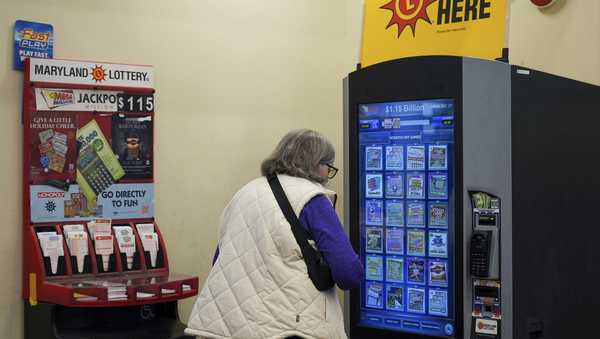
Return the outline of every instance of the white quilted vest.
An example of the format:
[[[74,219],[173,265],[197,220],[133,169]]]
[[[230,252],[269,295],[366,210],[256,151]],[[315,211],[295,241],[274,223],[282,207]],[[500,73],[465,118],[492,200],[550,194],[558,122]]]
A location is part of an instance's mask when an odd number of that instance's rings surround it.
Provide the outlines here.
[[[265,177],[261,177],[250,182],[237,192],[223,213],[219,229],[219,255],[198,297],[188,322],[187,334],[210,338],[234,338],[243,339],[284,338],[295,335],[310,339],[345,339],[343,316],[335,287],[322,293],[315,288],[307,274],[307,268],[290,227],[279,207]],[[279,179],[297,216],[309,200],[319,194],[328,195],[332,192],[319,185],[305,179],[283,175],[279,175]]]

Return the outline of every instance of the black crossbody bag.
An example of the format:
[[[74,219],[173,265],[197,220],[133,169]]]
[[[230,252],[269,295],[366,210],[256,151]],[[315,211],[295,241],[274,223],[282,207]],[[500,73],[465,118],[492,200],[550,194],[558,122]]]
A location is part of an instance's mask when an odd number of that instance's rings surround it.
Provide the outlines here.
[[[318,291],[324,291],[330,289],[334,286],[334,282],[329,265],[325,261],[321,253],[308,243],[309,235],[308,231],[303,227],[294,212],[276,175],[269,175],[267,179],[280,208],[291,227],[292,232],[299,246],[308,270],[309,277]]]

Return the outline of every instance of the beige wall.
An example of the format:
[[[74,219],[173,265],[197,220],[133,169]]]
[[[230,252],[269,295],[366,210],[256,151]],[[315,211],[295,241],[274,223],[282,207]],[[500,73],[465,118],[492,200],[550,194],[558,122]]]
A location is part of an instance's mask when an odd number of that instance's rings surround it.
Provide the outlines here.
[[[259,175],[259,164],[285,132],[291,129],[305,127],[316,129],[330,137],[339,149],[341,138],[341,80],[347,71],[344,42],[346,10],[345,0],[263,1],[214,0],[210,1],[100,1],[1,0],[0,5],[0,51],[0,156],[2,167],[0,205],[0,218],[5,232],[0,238],[0,252],[5,272],[0,278],[0,338],[20,338],[22,331],[22,309],[20,296],[21,218],[21,150],[20,99],[22,74],[12,70],[12,30],[15,19],[26,19],[54,24],[55,33],[55,57],[63,58],[150,64],[155,66],[157,96],[156,129],[156,212],[159,225],[166,238],[172,270],[206,277],[216,242],[218,217],[233,193],[250,179]],[[182,317],[187,320],[193,299],[182,303]],[[333,187],[338,190],[340,181],[335,180]]]
[[[363,0],[247,1],[222,0],[200,1],[143,1],[139,0],[90,2],[70,0],[1,0],[0,5],[0,43],[2,54],[0,58],[0,207],[0,222],[5,226],[0,241],[0,255],[5,273],[0,278],[0,338],[19,338],[22,334],[22,303],[20,298],[21,242],[21,128],[19,117],[22,74],[12,70],[12,28],[15,20],[22,19],[51,23],[55,29],[55,57],[60,58],[151,64],[155,66],[157,95],[156,142],[157,220],[167,240],[172,270],[206,277],[215,246],[217,221],[222,209],[235,190],[258,173],[259,164],[283,133],[292,128],[307,127],[317,129],[331,138],[337,146],[341,165],[341,80],[357,63]],[[599,6],[596,1],[571,0],[557,11],[538,12],[525,0],[515,0],[512,4],[510,47],[513,62],[600,84],[600,44],[597,39]],[[186,319],[192,304],[192,300],[181,303],[182,318]],[[538,32],[546,28],[559,37],[549,38]],[[340,192],[341,177],[332,184]],[[531,23],[537,24],[536,30],[529,27]]]
[[[511,0],[511,12],[509,38],[510,57],[511,63],[521,65],[590,83],[600,85],[600,1],[594,0],[558,0],[556,4],[546,9],[541,10],[531,5],[529,0]]]

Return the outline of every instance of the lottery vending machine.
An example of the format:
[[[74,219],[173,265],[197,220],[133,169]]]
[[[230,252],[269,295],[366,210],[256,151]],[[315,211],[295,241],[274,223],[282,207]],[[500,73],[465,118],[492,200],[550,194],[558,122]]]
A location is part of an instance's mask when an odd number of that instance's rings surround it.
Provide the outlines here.
[[[345,223],[349,228],[350,238],[365,267],[365,275],[360,288],[349,292],[348,323],[351,338],[441,338],[472,339],[597,338],[597,330],[593,325],[600,301],[595,284],[600,278],[599,253],[595,250],[600,234],[594,214],[600,178],[594,171],[600,155],[597,139],[600,116],[597,109],[600,87],[505,63],[467,58],[438,56],[400,59],[369,66],[351,73],[344,82],[345,178]]]
[[[184,325],[180,323],[177,314],[177,300],[197,295],[199,278],[170,272],[165,242],[155,218],[154,161],[154,111],[153,67],[144,66],[48,59],[26,59],[24,71],[23,111],[24,135],[23,152],[23,296],[25,300],[25,338],[183,338]]]

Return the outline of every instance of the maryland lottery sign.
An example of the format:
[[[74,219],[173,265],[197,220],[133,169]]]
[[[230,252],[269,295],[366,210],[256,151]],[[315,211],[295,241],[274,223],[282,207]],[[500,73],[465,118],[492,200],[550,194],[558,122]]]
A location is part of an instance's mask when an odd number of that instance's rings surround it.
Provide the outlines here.
[[[507,0],[365,0],[365,7],[361,61],[362,67],[385,61],[404,57],[430,55],[444,55],[467,56],[489,59],[495,59],[502,56],[502,49],[505,43],[505,30],[507,6]]]
[[[30,64],[30,79],[35,82],[60,83],[125,87],[148,88],[153,88],[153,68],[149,66],[120,64],[87,62],[52,59],[42,59],[32,58]]]

